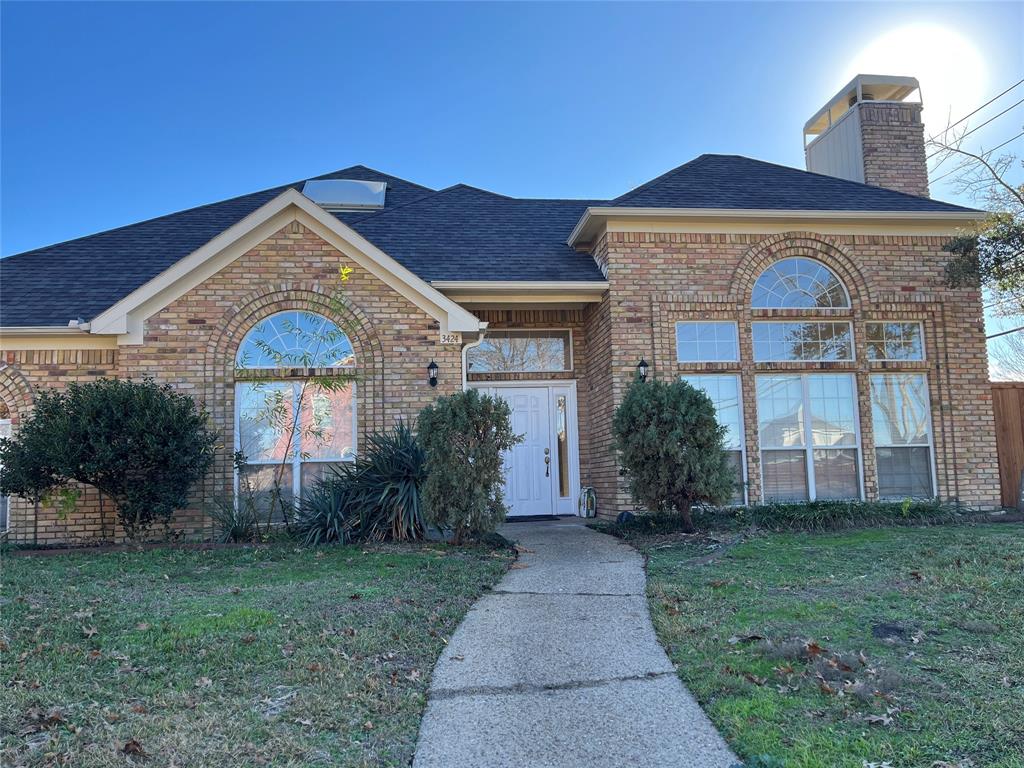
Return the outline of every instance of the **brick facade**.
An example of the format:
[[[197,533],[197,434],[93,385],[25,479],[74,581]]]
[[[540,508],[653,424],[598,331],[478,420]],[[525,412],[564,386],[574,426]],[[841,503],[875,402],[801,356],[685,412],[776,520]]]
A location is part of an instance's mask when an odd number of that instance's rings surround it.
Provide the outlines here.
[[[865,497],[877,498],[868,380],[870,373],[881,370],[926,372],[932,407],[932,430],[940,496],[982,506],[998,505],[998,483],[991,398],[987,377],[986,348],[980,297],[974,290],[944,288],[941,281],[946,238],[850,235],[828,236],[796,232],[777,235],[635,233],[608,233],[595,247],[608,260],[609,297],[590,311],[591,342],[597,357],[598,333],[607,333],[611,342],[601,350],[609,350],[610,403],[592,408],[592,455],[600,456],[609,442],[610,415],[635,375],[635,365],[643,357],[651,364],[651,376],[667,381],[688,372],[725,372],[741,374],[749,499],[761,500],[754,375],[774,371],[849,371],[857,378]],[[750,324],[757,319],[789,317],[851,320],[854,328],[855,361],[823,363],[754,363]],[[853,306],[847,310],[761,310],[750,308],[751,287],[759,274],[772,262],[790,256],[806,256],[823,262],[846,284]],[[674,323],[685,320],[737,320],[740,345],[739,363],[677,363]],[[868,320],[920,320],[925,328],[926,360],[916,362],[867,361],[864,324]],[[604,515],[634,508],[612,465],[594,472]]]
[[[233,478],[235,352],[246,333],[264,317],[289,309],[312,309],[328,316],[349,332],[356,353],[356,409],[360,434],[386,427],[399,418],[410,420],[436,396],[461,390],[461,354],[458,346],[440,345],[437,321],[296,222],[292,223],[147,320],[143,344],[112,351],[56,351],[6,352],[7,367],[0,371],[0,396],[12,411],[23,413],[34,386],[54,386],[106,376],[135,377],[148,375],[204,402],[223,441],[215,464],[192,506],[176,515],[171,528],[189,537],[209,536],[210,526],[203,505],[231,494]],[[88,489],[74,514],[59,522],[53,509],[41,510],[38,537],[43,542],[99,538],[101,532],[94,490]],[[20,500],[12,500],[12,539],[24,541],[32,538],[32,510]],[[338,316],[328,299],[339,288],[338,267],[344,265],[354,268],[345,287],[345,316]],[[426,367],[432,358],[439,366],[439,383],[435,390],[427,382]],[[108,510],[107,531],[120,535]]]
[[[922,104],[866,101],[858,104],[861,127],[861,139],[865,183],[915,195],[927,197],[929,193],[923,123],[921,117]]]
[[[942,287],[943,237],[863,235],[824,236],[808,232],[764,235],[613,232],[600,235],[591,250],[610,282],[601,301],[564,307],[470,308],[492,328],[569,328],[573,335],[573,372],[544,377],[576,380],[581,484],[596,488],[599,513],[609,516],[634,507],[622,484],[611,448],[610,425],[614,409],[635,377],[639,358],[647,359],[653,377],[668,380],[687,372],[727,372],[741,375],[749,500],[761,500],[754,375],[771,371],[847,371],[856,375],[865,495],[877,497],[868,377],[879,369],[927,373],[932,407],[932,429],[939,495],[982,506],[998,505],[999,484],[980,297],[975,291]],[[15,425],[31,408],[32,389],[107,376],[154,376],[205,403],[222,438],[222,451],[191,507],[177,515],[171,528],[193,538],[211,533],[203,505],[231,493],[233,478],[235,352],[246,333],[263,318],[288,309],[314,309],[349,330],[357,361],[357,416],[360,435],[389,426],[398,418],[410,419],[436,396],[461,389],[461,348],[439,344],[439,326],[432,317],[297,223],[292,223],[148,319],[142,344],[105,350],[3,352],[0,374],[0,397]],[[754,363],[750,323],[768,317],[837,318],[853,322],[856,356],[852,363]],[[766,265],[786,256],[805,256],[824,262],[846,285],[853,307],[840,310],[757,310],[750,307],[751,286]],[[12,538],[31,540],[36,521],[40,542],[110,537],[119,532],[109,506],[102,521],[95,491],[86,488],[74,512],[63,520],[49,507],[34,521],[31,508],[16,499],[12,505]],[[675,322],[702,319],[736,320],[739,328],[739,363],[682,364],[675,361]],[[919,320],[925,328],[926,360],[918,362],[869,362],[866,357],[864,323],[870,320]],[[341,311],[328,300],[339,286],[338,267],[353,267]],[[432,358],[439,366],[439,387],[428,386],[425,367]],[[470,382],[517,377],[468,374]]]

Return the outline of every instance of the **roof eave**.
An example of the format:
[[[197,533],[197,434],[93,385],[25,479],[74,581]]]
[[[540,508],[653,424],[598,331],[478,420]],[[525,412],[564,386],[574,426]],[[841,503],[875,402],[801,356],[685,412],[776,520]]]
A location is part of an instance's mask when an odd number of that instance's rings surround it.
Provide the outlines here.
[[[747,221],[754,220],[777,221],[781,219],[806,220],[817,220],[828,222],[876,223],[890,225],[902,223],[923,223],[946,224],[957,227],[976,222],[989,214],[984,211],[886,211],[828,210],[752,209],[710,208],[637,208],[603,206],[599,207],[588,207],[572,231],[567,241],[570,247],[589,242],[601,224],[611,218],[628,218],[646,220],[708,219],[726,221],[731,219]]]

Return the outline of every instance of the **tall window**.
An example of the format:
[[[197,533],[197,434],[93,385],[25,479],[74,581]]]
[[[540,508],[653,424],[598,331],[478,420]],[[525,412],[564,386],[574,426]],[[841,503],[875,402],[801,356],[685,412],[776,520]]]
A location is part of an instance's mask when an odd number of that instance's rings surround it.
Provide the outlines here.
[[[879,496],[893,498],[920,497],[930,498],[935,495],[932,466],[931,426],[927,379],[924,374],[897,373],[871,375],[871,397],[879,491]]]
[[[756,380],[758,416],[764,495],[767,500],[798,501],[813,499],[860,499],[860,459],[854,376],[848,374],[808,374],[804,375],[759,375]]]
[[[743,424],[739,376],[734,374],[695,374],[682,376],[681,379],[694,387],[703,391],[713,402],[719,424],[727,428],[724,443],[736,475],[735,489],[730,501],[734,504],[744,504],[746,499],[744,478],[745,462],[745,451],[743,437]]]
[[[759,276],[755,283],[752,295],[752,307],[757,308],[850,308],[850,300],[844,285],[829,269],[819,262],[803,257],[783,258],[770,266]]]
[[[778,361],[844,361],[853,360],[854,356],[851,326],[850,322],[821,322],[817,321],[799,322],[755,322],[751,325],[755,362]]]
[[[347,335],[330,320],[313,312],[291,311],[270,316],[248,332],[236,355],[236,448],[245,459],[238,478],[259,495],[279,494],[286,504],[293,504],[310,484],[336,463],[354,459],[356,443],[355,386],[345,372],[355,365],[354,349]]]

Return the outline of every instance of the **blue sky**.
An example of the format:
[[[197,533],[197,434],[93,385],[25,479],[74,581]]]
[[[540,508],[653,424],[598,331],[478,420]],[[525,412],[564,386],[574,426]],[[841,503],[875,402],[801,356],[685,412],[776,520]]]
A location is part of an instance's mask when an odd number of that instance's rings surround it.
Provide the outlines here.
[[[926,23],[953,32],[980,50],[985,81],[960,87],[953,99],[966,112],[1023,75],[1024,5],[658,4],[412,4],[4,3],[2,7],[2,209],[2,254],[9,254],[361,162],[437,188],[462,181],[516,196],[611,197],[703,152],[726,151],[802,167],[802,124],[844,81],[858,55],[886,32]],[[913,30],[892,48],[920,50],[923,70],[954,56]],[[1024,108],[972,136],[995,143],[1020,131]],[[928,116],[946,122],[942,109],[929,102],[929,72],[920,71]]]
[[[857,71],[920,77],[928,133],[969,112],[1024,75],[1024,3],[902,4],[771,3],[633,4],[47,3],[1,3],[0,11],[0,253],[6,255],[360,163],[438,188],[460,181],[518,197],[612,197],[704,152],[736,153],[802,168],[802,124]],[[1024,105],[971,134],[970,146],[994,146],[1022,130]],[[1024,95],[1024,86],[970,120],[976,126]],[[933,196],[964,203],[946,180],[933,184]],[[1024,155],[1024,139],[1005,147]],[[990,318],[990,332],[1006,324]]]

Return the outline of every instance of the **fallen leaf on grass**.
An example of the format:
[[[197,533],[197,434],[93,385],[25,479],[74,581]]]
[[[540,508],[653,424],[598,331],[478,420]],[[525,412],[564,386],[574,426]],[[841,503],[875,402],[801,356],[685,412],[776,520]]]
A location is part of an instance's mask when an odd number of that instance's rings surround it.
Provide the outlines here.
[[[95,627],[87,627],[82,624],[80,628],[85,638],[91,638],[98,634],[98,629]]]
[[[744,673],[744,678],[758,686],[763,686],[767,682],[767,678],[754,675],[750,673]]]
[[[140,757],[148,757],[148,754],[137,740],[131,739],[124,744],[121,750],[125,755]]]
[[[876,725],[889,726],[894,722],[892,717],[888,715],[867,715],[864,719],[868,724]]]
[[[807,654],[813,658],[826,652],[826,649],[821,646],[817,643],[812,641],[805,644],[805,650]]]
[[[360,600],[362,596],[358,593],[354,593],[349,596],[350,601],[351,600]]]
[[[245,645],[249,645],[255,642],[256,638],[255,634],[247,634],[240,639],[240,642]]]
[[[529,567],[526,563],[516,562],[510,566],[510,569],[524,569]]]
[[[374,726],[372,722],[370,721],[366,721],[363,725],[363,729],[367,731],[373,730]]]
[[[195,685],[198,688],[208,688],[212,686],[213,682],[209,677],[202,676],[196,680]]]
[[[94,613],[92,609],[83,609],[72,614],[74,619],[80,621],[92,618]]]
[[[145,622],[141,622],[136,625],[135,629],[138,631],[146,631],[150,629],[151,625]]]
[[[766,639],[762,636],[757,634],[750,634],[741,636],[735,635],[727,639],[728,644],[735,645],[746,642],[751,642]]]

